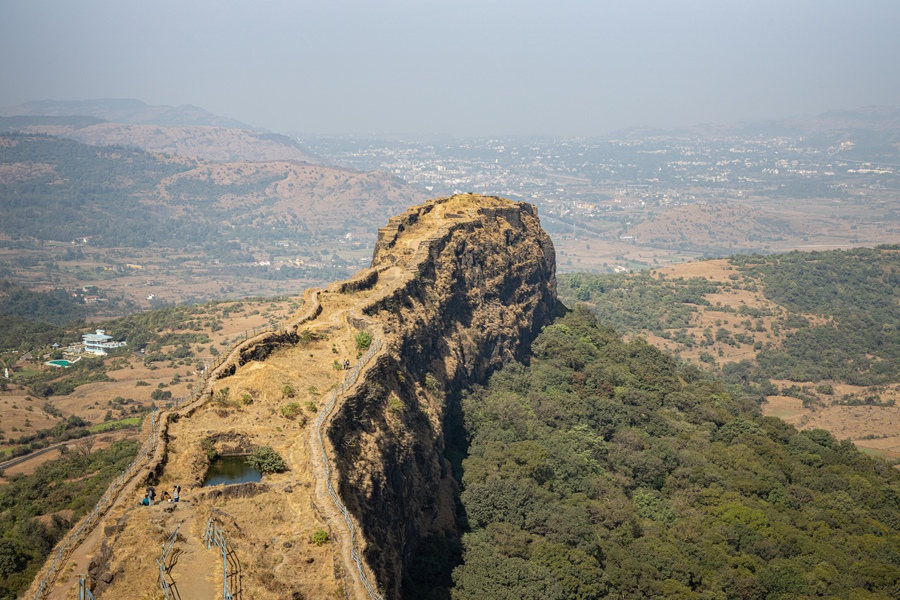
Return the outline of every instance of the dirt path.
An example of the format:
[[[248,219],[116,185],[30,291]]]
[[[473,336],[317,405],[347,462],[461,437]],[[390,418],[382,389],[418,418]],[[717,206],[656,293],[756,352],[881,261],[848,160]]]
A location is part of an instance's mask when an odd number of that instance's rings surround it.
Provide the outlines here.
[[[328,493],[326,485],[326,471],[322,456],[322,449],[319,443],[319,427],[308,427],[308,436],[310,464],[313,478],[315,482],[315,503],[321,517],[328,523],[334,543],[338,548],[338,552],[343,566],[343,575],[349,597],[355,600],[368,600],[369,596],[361,584],[355,563],[352,556],[352,550],[349,532],[343,516]],[[350,328],[345,319],[347,310],[341,310],[329,316],[328,323]],[[322,436],[327,428],[329,420],[326,416],[322,426]],[[346,355],[346,348],[341,345]]]
[[[45,597],[56,600],[76,597],[80,577],[87,574],[91,559],[98,553],[104,537],[104,527],[115,524],[140,495],[139,490],[144,485],[145,476],[149,471],[146,467],[137,472],[118,495],[109,508],[93,529],[72,551],[67,561]],[[166,423],[170,413],[185,415],[198,403],[203,403],[206,395],[216,380],[216,374],[239,360],[241,349],[244,345],[267,336],[270,332],[264,332],[233,347],[227,355],[225,360],[211,372],[202,389],[194,401],[176,409],[161,411],[159,415],[159,423]],[[287,325],[291,326],[301,321],[318,309],[317,290],[308,290],[304,297],[310,303],[299,317],[290,320]],[[162,438],[158,438],[154,453],[147,465],[158,465],[165,454],[166,448]],[[36,589],[34,582],[26,596],[34,596]],[[185,595],[184,600],[192,597]]]
[[[356,352],[353,339],[355,329],[347,319],[352,312],[355,321],[364,318],[357,308],[368,299],[390,293],[411,274],[404,267],[393,267],[382,271],[374,287],[358,294],[347,295],[308,290],[304,294],[303,311],[282,326],[289,329],[305,321],[303,326],[326,333],[340,348],[335,355],[352,356]],[[185,520],[179,531],[183,537],[176,544],[177,555],[171,565],[170,574],[182,600],[189,600],[218,597],[222,586],[221,563],[216,560],[219,555],[215,549],[207,550],[201,541],[206,522],[200,523],[194,509],[181,502],[176,513],[168,517],[170,524],[174,515]],[[362,583],[351,543],[350,530],[340,506],[336,505],[327,489],[325,464],[317,427],[308,427],[309,462],[302,460],[298,450],[291,450],[292,462],[304,462],[309,465],[314,483],[314,505],[331,529],[336,557],[340,563],[345,590],[349,598],[366,600],[372,597]],[[97,554],[104,537],[104,528],[140,515],[138,525],[150,515],[150,511],[128,514],[136,509],[134,503],[140,495],[148,472],[146,467],[133,477],[95,528],[73,552],[68,564],[57,579],[49,597],[61,600],[75,597],[79,575],[87,572],[90,560]],[[216,374],[239,364],[241,349],[271,334],[266,331],[232,348],[225,359],[211,372],[196,400],[190,404],[160,414],[160,422],[167,428],[169,414],[174,413],[186,417],[198,403],[203,404],[216,382]],[[412,256],[413,260],[423,240],[429,239],[444,221],[444,214],[434,216],[435,225],[425,226],[403,240]],[[152,573],[152,558],[145,547],[135,549],[142,555],[136,559],[144,562],[145,573]],[[166,451],[165,443],[158,443],[149,465],[158,465]],[[366,371],[376,362],[377,354],[360,367],[357,381],[364,380]],[[323,439],[329,423],[330,413],[322,422]],[[358,525],[353,525],[357,532],[357,544],[363,544]],[[334,409],[338,409],[343,399],[338,396]],[[325,453],[334,454],[326,441]],[[368,573],[368,580],[374,583],[373,575]],[[151,554],[158,553],[158,547],[153,547]]]
[[[179,518],[184,518],[170,557],[168,573],[176,599],[185,600],[198,599],[213,599],[222,587],[220,574],[217,581],[216,575],[222,573],[219,551],[214,547],[207,549],[203,541],[206,524],[197,514],[195,508],[190,503],[179,503]]]
[[[370,600],[380,596],[370,594],[362,582],[358,567],[353,555],[353,541],[347,521],[340,507],[335,502],[328,490],[325,460],[323,455],[334,453],[327,446],[323,448],[320,440],[327,440],[326,432],[330,424],[331,418],[339,407],[343,397],[365,378],[366,371],[374,365],[377,355],[386,351],[383,347],[379,352],[371,356],[367,362],[361,366],[356,380],[338,396],[334,405],[328,414],[323,415],[320,427],[310,427],[308,439],[310,454],[310,463],[315,483],[315,501],[321,515],[330,526],[332,534],[336,534],[334,542],[338,547],[338,553],[342,561],[347,595],[354,600]],[[348,331],[347,340],[352,340],[352,328],[347,320],[350,311],[358,305],[331,312],[326,301],[323,305],[321,322],[328,326],[337,326]],[[402,270],[391,268],[382,271],[372,294],[377,295],[388,293],[402,281]],[[414,255],[428,235],[417,235],[405,241],[408,249]],[[360,527],[355,524],[357,544],[361,542]],[[374,587],[374,577],[369,573],[366,577]],[[443,212],[435,218],[439,223],[443,223]],[[363,317],[360,313],[353,316],[358,319]]]
[[[134,476],[120,493],[117,500],[88,535],[72,552],[67,562],[67,566],[57,578],[47,597],[52,600],[62,600],[76,597],[75,589],[77,590],[80,576],[85,576],[88,572],[91,559],[97,550],[104,537],[104,527],[115,522],[111,517],[123,498],[132,498],[137,495],[140,482],[139,476]]]

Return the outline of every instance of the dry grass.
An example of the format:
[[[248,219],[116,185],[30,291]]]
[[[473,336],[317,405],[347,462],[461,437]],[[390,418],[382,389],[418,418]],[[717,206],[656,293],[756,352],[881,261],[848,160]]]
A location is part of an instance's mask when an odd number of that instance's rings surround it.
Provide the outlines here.
[[[92,383],[80,386],[71,394],[64,396],[53,396],[48,399],[34,397],[12,386],[5,392],[0,392],[0,428],[7,438],[0,443],[0,450],[10,447],[9,439],[51,427],[60,420],[46,413],[42,408],[47,402],[66,416],[75,415],[95,424],[102,422],[110,408],[109,401],[117,397],[135,400],[137,405],[148,406],[154,404],[150,396],[159,384],[167,385],[165,389],[172,392],[173,397],[186,396],[198,376],[194,362],[198,358],[212,359],[209,348],[214,347],[223,353],[227,347],[222,344],[249,329],[268,323],[270,319],[285,320],[292,312],[291,304],[297,302],[297,297],[278,300],[242,301],[243,308],[226,318],[221,315],[235,303],[221,303],[213,306],[211,316],[219,315],[222,329],[215,331],[206,326],[196,333],[205,333],[210,337],[211,343],[191,345],[195,352],[200,346],[205,350],[187,364],[172,364],[172,361],[157,362],[148,367],[143,361],[144,355],[133,353],[125,355],[126,364],[124,368],[112,370],[107,373],[111,381]],[[49,452],[29,464],[31,469],[55,456]],[[170,384],[176,373],[181,379],[181,383]],[[39,364],[37,368],[50,369],[56,368]],[[115,358],[108,358],[106,362],[112,362]],[[149,385],[136,385],[140,381]]]
[[[212,399],[192,416],[171,424],[168,461],[156,489],[169,489],[176,484],[183,485],[182,496],[188,503],[197,499],[208,462],[199,440],[210,438],[219,451],[258,446],[272,446],[286,461],[290,470],[263,478],[271,491],[249,498],[202,500],[193,507],[197,514],[189,518],[193,532],[209,513],[215,515],[243,566],[243,597],[265,599],[289,598],[291,593],[299,590],[307,598],[337,598],[342,584],[334,569],[339,560],[331,543],[317,545],[311,542],[314,532],[327,527],[315,505],[316,478],[310,463],[312,415],[304,407],[302,417],[286,418],[280,408],[289,402],[314,403],[320,408],[344,373],[333,368],[333,360],[356,359],[351,327],[329,319],[357,303],[363,294],[351,296],[321,293],[327,311],[310,327],[324,339],[275,351],[263,362],[251,362],[240,367],[234,375],[216,382]],[[121,544],[129,549],[146,542],[138,530],[148,525],[143,518],[129,521]],[[204,559],[197,553],[198,569],[215,572],[217,562],[210,559],[207,567],[200,564]],[[120,563],[118,555],[115,559],[131,573],[128,553]],[[286,383],[295,390],[292,398],[285,394]],[[138,598],[123,590],[121,599]],[[137,564],[139,572],[146,570],[142,563]]]

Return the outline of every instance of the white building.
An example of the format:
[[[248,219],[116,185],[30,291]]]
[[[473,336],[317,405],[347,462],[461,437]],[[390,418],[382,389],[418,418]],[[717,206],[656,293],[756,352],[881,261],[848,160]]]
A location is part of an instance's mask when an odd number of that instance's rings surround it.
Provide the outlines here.
[[[108,350],[125,346],[127,342],[113,342],[111,336],[106,335],[104,330],[98,329],[95,334],[84,334],[83,337],[84,348],[85,352],[97,355],[106,355]]]

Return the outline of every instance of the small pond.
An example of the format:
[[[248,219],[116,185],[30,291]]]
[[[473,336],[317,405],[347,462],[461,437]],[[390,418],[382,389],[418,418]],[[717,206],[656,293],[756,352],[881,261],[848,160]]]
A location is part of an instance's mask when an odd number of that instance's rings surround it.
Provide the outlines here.
[[[245,460],[246,456],[224,456],[216,459],[211,462],[202,486],[213,486],[221,484],[232,484],[261,481],[262,473],[256,469],[249,466]]]

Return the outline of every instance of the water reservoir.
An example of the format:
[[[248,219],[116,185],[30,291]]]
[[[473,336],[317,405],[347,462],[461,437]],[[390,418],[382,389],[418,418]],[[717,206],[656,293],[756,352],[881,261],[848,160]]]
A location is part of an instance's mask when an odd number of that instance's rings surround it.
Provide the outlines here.
[[[251,482],[259,482],[262,476],[261,472],[247,464],[244,456],[226,456],[218,458],[211,462],[202,486],[212,486],[222,484],[233,484]]]

